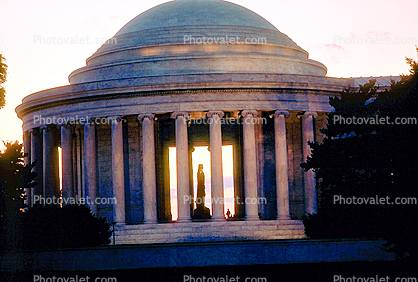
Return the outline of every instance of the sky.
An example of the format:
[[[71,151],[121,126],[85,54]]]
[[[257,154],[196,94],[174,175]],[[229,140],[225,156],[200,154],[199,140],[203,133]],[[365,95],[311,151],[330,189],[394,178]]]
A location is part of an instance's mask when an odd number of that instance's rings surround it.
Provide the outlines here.
[[[86,59],[94,53],[106,39],[110,38],[126,23],[140,13],[166,1],[118,0],[120,1],[96,0],[82,1],[78,0],[68,1],[44,0],[35,1],[23,0],[0,0],[0,53],[5,57],[8,68],[7,82],[5,84],[7,106],[0,110],[0,140],[22,140],[21,122],[15,114],[15,109],[26,95],[39,91],[69,84],[68,76],[72,71],[85,65]],[[416,22],[417,0],[353,0],[349,1],[333,0],[294,0],[290,1],[270,0],[230,0],[254,11],[265,18],[309,53],[310,58],[321,62],[328,67],[328,76],[336,77],[401,75],[409,73],[404,57],[416,58],[415,45],[418,45],[418,26]]]

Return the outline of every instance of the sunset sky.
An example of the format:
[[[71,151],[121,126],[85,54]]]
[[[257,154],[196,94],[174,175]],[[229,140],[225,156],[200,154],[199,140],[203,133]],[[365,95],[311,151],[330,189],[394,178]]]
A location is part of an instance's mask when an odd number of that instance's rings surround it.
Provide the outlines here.
[[[0,111],[0,140],[22,140],[21,123],[15,113],[15,107],[19,105],[23,97],[35,92],[68,84],[68,76],[72,71],[85,65],[85,60],[95,52],[105,40],[112,37],[121,27],[138,14],[165,1],[135,1],[131,0],[111,1],[54,1],[50,0],[30,1],[1,0],[0,35],[0,53],[4,56],[9,67],[7,81],[4,85],[7,92],[7,106]],[[258,13],[295,41],[300,46],[309,52],[310,58],[324,63],[328,68],[328,76],[337,77],[398,75],[409,71],[404,56],[416,58],[415,45],[418,45],[418,28],[416,17],[418,1],[414,0],[361,0],[344,1],[332,0],[309,1],[305,0],[283,1],[271,0],[234,0],[232,1]]]

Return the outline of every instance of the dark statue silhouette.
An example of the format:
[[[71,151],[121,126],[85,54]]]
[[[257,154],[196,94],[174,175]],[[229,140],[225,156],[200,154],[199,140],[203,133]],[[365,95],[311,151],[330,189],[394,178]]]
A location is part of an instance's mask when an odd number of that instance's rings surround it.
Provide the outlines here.
[[[207,219],[211,218],[210,212],[209,208],[205,207],[205,194],[206,196],[205,189],[205,175],[203,171],[203,164],[199,164],[198,166],[197,179],[198,184],[197,185],[197,189],[196,206],[197,206],[193,213],[193,219]]]

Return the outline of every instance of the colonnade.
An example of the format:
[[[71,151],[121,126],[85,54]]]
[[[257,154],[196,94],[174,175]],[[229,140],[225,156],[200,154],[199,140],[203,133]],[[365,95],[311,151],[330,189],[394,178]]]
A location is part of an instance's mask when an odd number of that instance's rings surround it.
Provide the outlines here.
[[[60,196],[57,175],[57,155],[54,149],[54,135],[50,126],[42,126],[39,131],[31,129],[25,133],[25,150],[28,154],[26,163],[37,159],[37,163],[33,169],[38,175],[38,189],[27,192],[30,199],[36,194],[40,194],[45,197]],[[157,223],[157,197],[154,124],[155,117],[153,113],[138,114],[138,120],[142,122],[143,176],[144,223],[151,224]],[[170,117],[175,120],[175,130],[178,202],[178,222],[184,222],[191,221],[190,206],[189,173],[189,156],[187,122],[190,116],[188,112],[173,112]],[[278,220],[290,220],[289,201],[288,172],[288,159],[286,135],[286,120],[290,112],[283,110],[277,110],[274,114],[275,158]],[[211,160],[211,181],[212,197],[219,199],[212,201],[212,221],[218,221],[225,220],[223,201],[218,200],[223,198],[222,140],[221,119],[225,116],[223,111],[209,111],[206,115],[209,120],[209,133]],[[116,203],[113,208],[114,220],[117,224],[125,224],[125,196],[122,117],[111,117],[111,168],[113,192]],[[257,169],[256,162],[257,154],[254,123],[259,113],[255,110],[245,110],[241,112],[243,131],[243,153],[244,199],[257,199]],[[82,126],[84,132],[83,147],[84,169],[83,177],[84,185],[84,194],[92,199],[97,198],[97,154],[96,125],[90,121]],[[73,126],[67,125],[60,125],[60,142],[62,150],[62,197],[74,197]],[[316,112],[306,112],[301,116],[302,122],[302,152],[304,161],[311,153],[308,141],[314,141],[314,118],[318,118]],[[305,213],[315,213],[317,206],[314,171],[304,172]],[[245,205],[245,220],[259,220],[258,201],[247,201]],[[97,208],[93,201],[90,205],[93,213],[97,213]]]

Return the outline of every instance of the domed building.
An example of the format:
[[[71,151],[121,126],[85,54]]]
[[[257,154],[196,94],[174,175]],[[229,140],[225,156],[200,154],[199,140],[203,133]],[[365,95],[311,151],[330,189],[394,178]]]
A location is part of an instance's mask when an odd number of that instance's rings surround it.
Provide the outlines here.
[[[319,131],[326,123],[326,113],[330,112],[329,97],[338,94],[343,88],[353,84],[355,80],[326,77],[327,68],[319,62],[309,59],[308,53],[261,16],[241,6],[221,0],[176,0],[155,7],[139,15],[128,23],[89,58],[85,67],[75,70],[69,77],[70,85],[41,91],[27,96],[16,110],[23,123],[25,150],[28,154],[27,163],[35,162],[34,171],[38,174],[37,186],[27,193],[29,205],[53,198],[84,199],[95,214],[116,223],[116,244],[251,239],[280,239],[305,237],[303,226],[300,220],[305,213],[316,213],[317,198],[313,171],[304,172],[299,165],[311,153],[307,142],[324,138]],[[207,146],[210,151],[211,219],[194,219],[194,180],[192,152],[196,146]],[[234,217],[226,219],[223,199],[225,192],[222,161],[222,146],[232,146]],[[177,198],[170,197],[170,172],[175,171]],[[170,165],[169,148],[176,149],[176,165]],[[173,200],[178,214],[177,220],[172,214]]]

